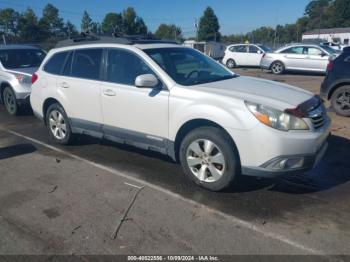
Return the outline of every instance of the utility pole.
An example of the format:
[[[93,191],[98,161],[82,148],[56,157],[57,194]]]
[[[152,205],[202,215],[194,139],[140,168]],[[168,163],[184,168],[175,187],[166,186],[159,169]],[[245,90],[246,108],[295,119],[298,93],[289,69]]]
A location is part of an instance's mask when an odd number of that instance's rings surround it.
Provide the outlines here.
[[[198,37],[199,39],[198,32],[198,23],[197,18],[195,18],[195,22],[196,34],[196,40],[198,43]]]

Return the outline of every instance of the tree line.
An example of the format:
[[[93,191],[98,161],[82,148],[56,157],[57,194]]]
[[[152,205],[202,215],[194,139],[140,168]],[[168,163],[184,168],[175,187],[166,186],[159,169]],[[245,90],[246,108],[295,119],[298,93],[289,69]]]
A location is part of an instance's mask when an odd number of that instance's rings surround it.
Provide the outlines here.
[[[43,9],[41,17],[37,17],[33,9],[29,8],[20,13],[11,8],[0,9],[0,33],[5,41],[9,42],[24,43],[39,43],[45,47],[49,48],[61,39],[78,35],[81,32],[90,32],[99,35],[149,35],[164,39],[172,39],[178,41],[184,41],[182,29],[174,24],[161,23],[155,32],[151,32],[142,18],[136,12],[131,6],[120,13],[114,12],[107,13],[101,22],[97,22],[93,20],[87,11],[83,12],[80,29],[77,29],[75,25],[69,21],[65,21],[60,16],[58,8],[51,4],[47,4]],[[313,0],[306,6],[304,16],[298,19],[295,23],[283,25],[279,25],[275,28],[264,26],[247,33],[243,34],[221,35],[219,20],[211,7],[207,7],[199,20],[195,25],[196,29],[196,35],[192,38],[202,41],[220,41],[230,43],[235,43],[247,41],[272,45],[278,45],[287,43],[300,41],[302,34],[306,31],[321,28],[344,27],[350,27],[350,0]]]

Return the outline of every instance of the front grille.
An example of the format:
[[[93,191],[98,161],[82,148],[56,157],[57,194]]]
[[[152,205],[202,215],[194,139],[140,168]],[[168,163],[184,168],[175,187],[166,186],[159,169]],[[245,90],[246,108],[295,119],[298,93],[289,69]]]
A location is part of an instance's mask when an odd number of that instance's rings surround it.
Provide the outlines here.
[[[314,129],[318,129],[322,127],[325,123],[326,119],[326,112],[325,108],[323,104],[321,104],[321,105],[309,112],[309,117],[314,128]]]

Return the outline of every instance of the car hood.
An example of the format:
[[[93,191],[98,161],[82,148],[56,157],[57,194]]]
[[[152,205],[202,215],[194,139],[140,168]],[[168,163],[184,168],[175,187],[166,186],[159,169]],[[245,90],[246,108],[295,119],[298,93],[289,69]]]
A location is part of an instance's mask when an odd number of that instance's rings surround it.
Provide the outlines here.
[[[272,106],[278,109],[284,110],[286,108],[291,107],[295,107],[314,96],[314,94],[305,90],[289,85],[278,82],[266,80],[258,78],[240,76],[231,79],[194,86],[194,88],[198,88],[199,90],[219,95],[228,96],[243,99],[248,101]]]
[[[38,70],[38,67],[30,67],[28,68],[19,68],[7,69],[6,71],[13,73],[23,73],[28,75],[32,75],[34,73]]]

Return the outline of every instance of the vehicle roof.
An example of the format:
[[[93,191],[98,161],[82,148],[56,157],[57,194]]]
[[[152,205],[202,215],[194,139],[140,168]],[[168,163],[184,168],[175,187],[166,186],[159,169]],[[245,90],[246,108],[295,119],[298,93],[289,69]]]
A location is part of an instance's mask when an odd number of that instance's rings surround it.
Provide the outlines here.
[[[31,46],[33,45],[17,44],[10,44],[6,45],[2,44],[0,46],[0,50],[4,50],[19,49],[40,49],[39,47]]]

